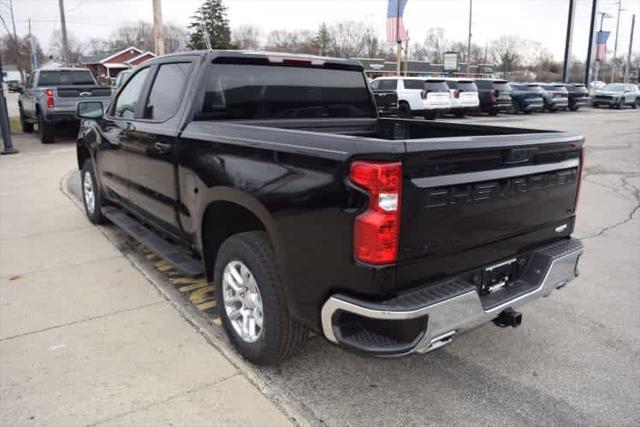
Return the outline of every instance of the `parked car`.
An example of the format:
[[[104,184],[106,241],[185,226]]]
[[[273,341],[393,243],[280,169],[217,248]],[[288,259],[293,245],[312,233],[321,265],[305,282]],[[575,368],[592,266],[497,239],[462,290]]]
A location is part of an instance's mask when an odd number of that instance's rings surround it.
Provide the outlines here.
[[[485,112],[493,116],[497,115],[500,111],[507,112],[512,109],[511,89],[507,81],[498,79],[476,79],[475,82],[478,89],[480,104],[480,111]]]
[[[475,114],[479,112],[479,102],[478,89],[474,81],[470,79],[456,78],[446,78],[445,80],[450,90],[451,96],[451,105],[450,112],[451,112],[458,117],[462,117],[468,114]]]
[[[395,90],[390,90],[380,89],[380,81],[375,83],[370,83],[370,86],[373,92],[379,115],[394,115],[398,114],[398,98],[397,94]]]
[[[6,82],[7,84],[7,88],[9,92],[14,92],[12,93],[20,92],[21,88],[21,87],[20,83],[16,80],[11,80]]]
[[[577,111],[580,107],[585,106],[589,106],[591,102],[588,91],[584,84],[572,83],[568,83],[564,85],[568,92],[568,106],[569,110],[573,111]]]
[[[640,104],[640,92],[637,86],[632,84],[618,83],[611,83],[596,91],[593,101],[593,106],[597,108],[601,105],[606,105],[612,108],[622,109],[622,108],[627,105],[637,109]]]
[[[540,87],[527,85],[526,83],[510,82],[510,86],[512,90],[512,95],[513,111],[516,115],[520,112],[527,114],[533,111],[539,111],[544,108],[544,104],[542,96],[542,90]]]
[[[590,93],[593,94],[598,90],[606,86],[606,83],[602,81],[597,80],[593,80],[589,85]]]
[[[451,106],[449,89],[444,80],[418,77],[383,77],[375,79],[371,82],[371,86],[374,91],[378,90],[393,91],[397,94],[399,107],[399,113],[403,117],[423,116],[428,119],[433,119],[449,110]]]
[[[550,112],[555,112],[562,109],[568,109],[569,104],[568,97],[568,90],[561,84],[556,84],[543,83],[539,84],[531,84],[541,87],[543,91],[542,95],[544,103],[544,109]]]
[[[379,117],[359,61],[298,55],[227,51],[197,51],[154,58],[135,70],[106,110],[101,102],[80,102],[77,109],[83,120],[76,149],[86,215],[95,224],[110,220],[184,272],[212,280],[223,327],[240,355],[257,364],[275,364],[294,353],[314,329],[332,342],[356,351],[387,356],[434,350],[450,342],[458,334],[492,320],[500,326],[518,326],[523,317],[515,308],[563,287],[576,276],[583,244],[572,238],[582,165],[583,137],[560,132]]]
[[[37,123],[42,143],[53,143],[55,139],[55,127],[60,124],[67,123],[78,123],[79,119],[76,113],[78,101],[90,99],[106,104],[110,103],[111,95],[111,88],[98,85],[93,75],[89,69],[77,68],[37,69],[29,78],[18,99],[20,119],[23,131],[27,133],[33,132],[33,126]]]

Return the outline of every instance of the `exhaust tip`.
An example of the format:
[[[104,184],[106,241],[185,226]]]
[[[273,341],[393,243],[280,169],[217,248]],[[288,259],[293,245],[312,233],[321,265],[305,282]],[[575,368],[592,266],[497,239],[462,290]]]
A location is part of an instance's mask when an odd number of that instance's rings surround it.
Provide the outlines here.
[[[493,320],[494,324],[500,327],[517,327],[521,325],[523,316],[522,313],[516,311],[510,308],[507,308],[499,314],[497,318]]]

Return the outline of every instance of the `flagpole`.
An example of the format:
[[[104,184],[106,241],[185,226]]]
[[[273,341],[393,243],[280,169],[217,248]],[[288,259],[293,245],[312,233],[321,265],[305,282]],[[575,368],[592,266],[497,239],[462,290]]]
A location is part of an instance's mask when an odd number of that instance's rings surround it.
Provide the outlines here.
[[[400,8],[400,1],[403,1],[401,0],[397,0],[397,4],[396,25],[396,30],[397,52],[397,75],[399,78],[401,71],[401,41],[399,35],[399,30]]]

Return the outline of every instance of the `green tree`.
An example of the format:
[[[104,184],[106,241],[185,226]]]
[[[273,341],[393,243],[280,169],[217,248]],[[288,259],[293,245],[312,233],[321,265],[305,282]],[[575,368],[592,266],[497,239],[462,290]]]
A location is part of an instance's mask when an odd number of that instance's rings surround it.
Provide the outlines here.
[[[318,50],[318,54],[322,56],[328,55],[326,54],[330,46],[331,40],[331,36],[327,27],[326,23],[322,23],[319,28],[313,40],[313,44]]]
[[[201,6],[192,17],[192,21],[188,28],[190,33],[189,37],[188,48],[195,50],[205,49],[208,48],[204,37],[208,37],[212,49],[227,49],[232,48],[230,27],[226,14],[226,9],[221,0],[205,0]],[[203,31],[203,27],[206,33]]]

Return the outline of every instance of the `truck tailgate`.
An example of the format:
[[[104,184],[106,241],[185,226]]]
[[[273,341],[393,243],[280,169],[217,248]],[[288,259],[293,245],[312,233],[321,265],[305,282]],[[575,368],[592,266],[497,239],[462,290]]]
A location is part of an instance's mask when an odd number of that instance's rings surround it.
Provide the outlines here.
[[[479,266],[486,254],[493,260],[523,251],[529,245],[568,236],[572,230],[581,162],[582,137],[558,133],[542,133],[536,134],[457,138],[406,141],[407,157],[403,162],[404,180],[399,255],[399,264],[422,263],[421,276],[427,270],[432,274],[444,273],[439,267],[461,271]],[[460,256],[475,253],[481,256]]]

